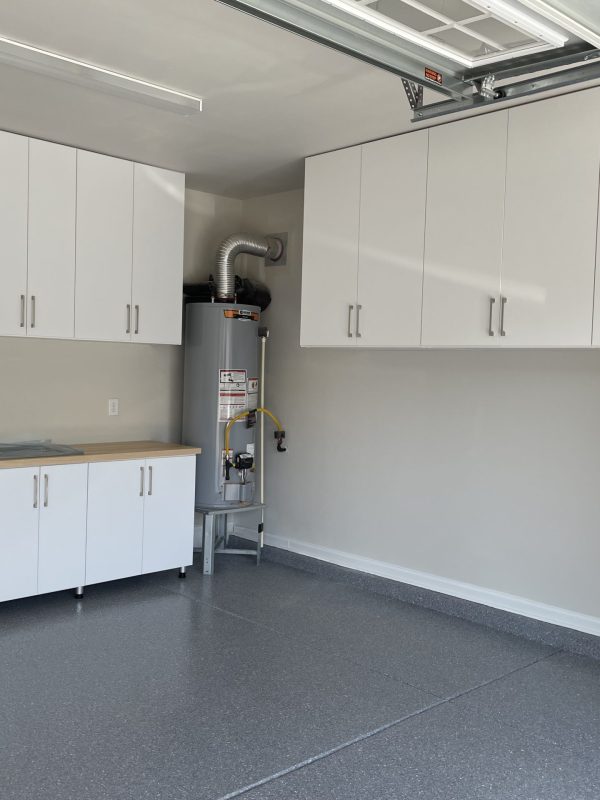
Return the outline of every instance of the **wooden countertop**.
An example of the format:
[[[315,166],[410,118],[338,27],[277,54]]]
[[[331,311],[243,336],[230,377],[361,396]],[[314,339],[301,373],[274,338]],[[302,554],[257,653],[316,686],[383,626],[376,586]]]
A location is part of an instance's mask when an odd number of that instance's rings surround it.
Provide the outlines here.
[[[196,447],[153,441],[135,441],[130,442],[96,443],[74,444],[73,447],[83,451],[83,455],[72,455],[35,458],[27,458],[0,460],[0,469],[24,467],[49,466],[53,465],[87,463],[175,456],[187,456],[201,453],[201,449]]]

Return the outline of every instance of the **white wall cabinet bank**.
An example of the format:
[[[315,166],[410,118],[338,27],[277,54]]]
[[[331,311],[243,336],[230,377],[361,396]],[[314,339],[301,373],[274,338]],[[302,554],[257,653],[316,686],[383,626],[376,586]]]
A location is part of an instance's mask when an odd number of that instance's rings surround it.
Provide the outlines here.
[[[185,178],[183,174],[0,131],[0,335],[71,339],[181,344],[184,200]]]
[[[8,467],[0,468],[0,601],[74,588],[80,593],[85,585],[169,569],[183,569],[192,563],[196,450],[178,447],[181,454],[166,457],[148,450],[148,442],[138,453],[130,448],[129,458],[119,452],[119,459],[85,463]],[[143,457],[145,452],[153,453],[152,457]]]
[[[398,347],[587,347],[600,345],[600,315],[597,242],[600,157],[600,89],[594,88],[489,113],[306,159],[301,346]]]

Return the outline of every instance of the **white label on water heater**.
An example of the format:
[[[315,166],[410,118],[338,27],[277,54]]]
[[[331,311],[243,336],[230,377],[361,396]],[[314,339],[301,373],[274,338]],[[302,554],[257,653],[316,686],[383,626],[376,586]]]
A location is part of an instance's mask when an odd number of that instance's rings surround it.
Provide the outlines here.
[[[219,370],[219,422],[227,422],[248,407],[247,386],[247,375],[246,370]]]
[[[258,392],[259,382],[258,378],[249,378],[247,386],[248,386],[247,390],[248,394],[247,401],[249,409],[254,409],[258,407]]]

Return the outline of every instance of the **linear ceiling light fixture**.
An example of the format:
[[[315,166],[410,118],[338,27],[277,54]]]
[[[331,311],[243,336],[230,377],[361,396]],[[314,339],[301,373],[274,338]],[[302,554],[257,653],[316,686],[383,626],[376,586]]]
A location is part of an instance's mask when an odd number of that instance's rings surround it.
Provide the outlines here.
[[[91,64],[4,37],[0,36],[0,63],[36,72],[45,75],[125,97],[154,106],[186,115],[190,115],[202,111],[202,99],[194,96],[121,73]]]
[[[364,22],[414,44],[469,68],[485,62],[492,62],[515,56],[515,52],[495,53],[485,56],[472,58],[451,46],[447,46],[425,34],[394,20],[355,0],[321,0],[322,2]],[[519,9],[504,0],[466,0],[472,5],[493,15],[494,17],[518,28],[537,40],[533,46],[525,49],[555,48],[564,46],[569,37],[553,28],[544,24],[537,18]],[[404,0],[407,4],[414,5],[410,0]]]

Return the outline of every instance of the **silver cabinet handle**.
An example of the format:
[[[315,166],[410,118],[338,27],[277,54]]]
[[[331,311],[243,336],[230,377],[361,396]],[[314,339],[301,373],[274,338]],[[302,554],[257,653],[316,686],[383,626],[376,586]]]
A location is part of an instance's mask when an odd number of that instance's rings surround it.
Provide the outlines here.
[[[347,334],[348,338],[352,338],[353,337],[352,328],[352,315],[354,307],[353,305],[349,305],[348,310],[348,330]]]
[[[33,328],[35,327],[36,319],[36,299],[34,295],[32,295],[31,298],[31,318],[30,327]]]
[[[131,304],[127,304],[126,308],[127,310],[127,317],[126,334],[130,334],[131,332]]]
[[[144,467],[140,467],[140,488],[139,497],[143,497],[144,493],[145,475],[145,471]]]
[[[33,508],[36,509],[38,508],[38,475],[34,473],[33,480]]]
[[[151,496],[153,492],[153,467],[149,465],[148,470],[149,478],[149,482],[148,495]]]
[[[135,334],[139,334],[139,329],[140,311],[140,307],[139,305],[135,305],[135,313],[136,317],[135,322],[135,328],[134,332]]]
[[[20,326],[21,328],[25,327],[25,308],[26,304],[25,301],[26,299],[24,294],[20,294]]]
[[[496,301],[495,297],[489,297],[489,320],[488,333],[490,337],[494,337],[495,333],[492,326],[493,324],[493,307]]]
[[[48,507],[49,491],[49,479],[48,474],[44,474],[44,507]]]
[[[506,336],[506,332],[504,326],[505,311],[505,307],[507,302],[507,298],[502,296],[501,297],[501,302],[500,325],[500,336],[502,337]]]
[[[355,334],[357,338],[362,338],[362,334],[360,332],[360,312],[362,308],[362,305],[358,304],[357,303],[356,310],[356,329],[355,327],[356,334]]]

